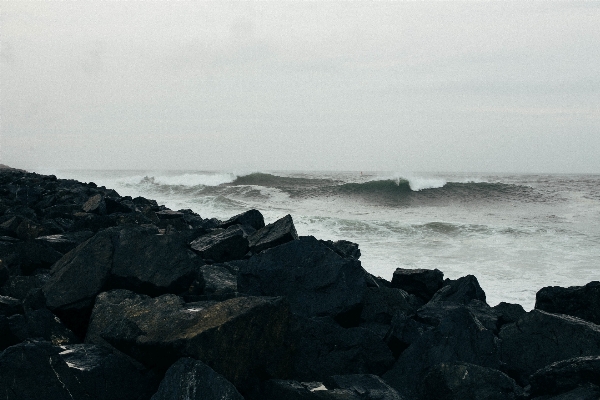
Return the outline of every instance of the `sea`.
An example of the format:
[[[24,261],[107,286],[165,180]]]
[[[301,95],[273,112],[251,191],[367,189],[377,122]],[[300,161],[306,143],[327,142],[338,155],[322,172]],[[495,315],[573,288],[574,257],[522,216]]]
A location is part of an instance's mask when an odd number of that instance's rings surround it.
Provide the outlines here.
[[[354,171],[342,172],[208,171],[59,170],[40,172],[87,182],[114,189],[122,196],[153,198],[173,210],[191,209],[204,218],[226,219],[249,209],[258,209],[264,216],[267,224],[291,213],[298,235],[311,235],[324,240],[348,240],[359,244],[362,266],[371,273],[390,280],[396,268],[440,269],[446,278],[454,279],[470,274],[476,276],[491,306],[503,302],[518,303],[528,310],[534,308],[536,291],[546,286],[579,286],[600,278],[600,175],[408,173]]]

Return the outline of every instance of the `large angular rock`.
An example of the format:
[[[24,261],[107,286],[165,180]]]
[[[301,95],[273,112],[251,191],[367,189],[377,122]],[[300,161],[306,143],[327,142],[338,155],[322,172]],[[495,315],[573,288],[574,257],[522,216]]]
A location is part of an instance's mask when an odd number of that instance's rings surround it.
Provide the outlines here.
[[[346,329],[341,327],[329,318],[306,319],[302,318],[294,318],[292,323],[290,336],[294,370],[293,374],[294,378],[304,381],[322,380],[331,375],[346,374],[382,374],[393,364],[394,360],[392,353],[383,341],[374,333],[367,329],[358,327]]]
[[[186,246],[190,235],[186,233],[176,233],[169,235],[158,235],[139,229],[122,229],[114,239],[115,245],[107,288],[123,288],[154,296],[167,293],[174,293],[178,294],[187,292],[198,274],[199,267],[204,264],[197,255]]]
[[[168,295],[152,298],[124,290],[114,290],[99,295],[92,314],[86,342],[102,344],[104,339],[120,350],[149,365],[168,366],[180,357],[188,356],[202,361],[235,385],[243,394],[256,391],[260,379],[276,378],[286,376],[289,364],[289,351],[283,345],[288,326],[289,310],[282,298],[247,297],[237,298],[203,307],[195,307],[193,303],[187,304],[178,296]]]
[[[361,255],[360,249],[358,244],[349,241],[343,240],[339,240],[334,242],[330,240],[324,241],[320,241],[330,248],[343,257],[349,257],[359,259]]]
[[[513,323],[519,320],[526,312],[520,304],[514,304],[502,302],[492,308],[498,316],[498,322],[499,328],[504,325],[509,323]]]
[[[96,295],[101,291],[107,280],[112,266],[112,257],[114,249],[113,242],[114,231],[108,230],[100,233],[83,243],[60,259],[52,268],[50,280],[43,286],[43,292],[45,296],[47,307],[58,315],[68,327],[78,335],[84,336],[87,323]]]
[[[466,304],[473,300],[478,300],[485,303],[486,297],[478,282],[476,277],[472,275],[468,275],[455,280],[450,280],[434,294],[430,301],[433,302],[440,302],[442,301]]]
[[[190,243],[190,247],[204,259],[211,262],[224,262],[243,258],[248,251],[248,232],[240,225],[233,225],[224,230],[217,230],[205,235],[201,236]]]
[[[600,326],[588,322],[574,317],[552,314],[537,310],[533,310],[522,317],[515,323],[506,325],[500,330],[499,336],[502,341],[501,350],[502,361],[506,364],[507,372],[519,382],[525,384],[528,377],[539,369],[558,361],[583,356],[592,356],[600,354]]]
[[[106,215],[106,204],[104,198],[101,194],[97,194],[90,197],[82,206],[82,210],[87,213],[92,213],[102,215]]]
[[[125,357],[116,355],[107,350],[90,345],[75,345],[55,346],[48,342],[38,341],[30,341],[13,346],[0,353],[0,387],[4,396],[8,399],[23,399],[34,400],[38,399],[91,400],[114,400],[147,399],[157,386],[146,372]]]
[[[362,324],[380,324],[386,326],[390,326],[393,316],[399,311],[407,313],[411,313],[415,311],[414,306],[410,300],[408,293],[400,289],[389,288],[385,287],[368,287],[365,292],[363,299],[363,305],[360,318]]]
[[[531,396],[548,395],[554,395],[567,392],[585,384],[589,384],[600,385],[600,356],[578,357],[553,363],[535,372],[529,379],[531,386]]]
[[[343,258],[313,237],[304,237],[273,248],[252,257],[246,263],[241,263],[238,275],[238,291],[255,296],[284,296],[289,300],[292,312],[302,316],[342,316],[359,309],[366,288],[365,277],[366,273],[357,259]]]
[[[284,217],[271,224],[265,226],[248,237],[249,248],[253,253],[258,253],[266,249],[274,247],[293,240],[298,240],[298,236],[295,228],[293,222],[291,215],[288,214]]]
[[[227,228],[234,225],[246,225],[250,226],[256,230],[260,230],[261,228],[265,227],[264,219],[261,213],[258,210],[252,209],[245,212],[232,217],[226,221],[222,222],[219,226],[222,228]]]
[[[600,387],[592,384],[587,384],[564,393],[556,395],[545,395],[537,397],[531,398],[534,400],[596,400],[600,399]]]
[[[391,287],[401,289],[420,298],[424,301],[429,301],[432,297],[443,285],[443,273],[437,269],[432,270],[420,269],[407,269],[397,268],[394,273],[391,283]]]
[[[537,292],[535,308],[546,312],[569,315],[583,319],[592,322],[596,324],[600,324],[600,282],[594,281],[582,286],[575,286],[566,288],[553,286],[554,287],[545,287]]]
[[[158,385],[158,379],[135,362],[126,356],[118,354],[103,347],[89,344],[74,344],[61,346],[59,356],[69,367],[86,392],[94,399],[101,400],[113,400],[148,399],[156,389]]]
[[[21,342],[29,338],[40,338],[55,345],[61,345],[79,343],[79,339],[68,329],[62,323],[59,319],[46,309],[41,309],[21,315],[14,315],[8,318],[8,321],[11,333]]]
[[[16,314],[22,314],[24,311],[22,301],[8,296],[4,296],[0,295],[0,315],[10,316]]]
[[[86,392],[83,386],[77,379],[72,370],[59,355],[61,349],[47,342],[26,342],[8,348],[0,354],[0,386],[3,396],[10,400],[45,400],[49,399],[58,400],[93,400],[92,396]]]
[[[175,362],[168,370],[157,392],[152,396],[151,400],[243,400],[243,398],[232,384],[201,361],[195,360],[191,358],[184,357]]]
[[[324,400],[336,398],[331,395],[326,387],[320,382],[301,382],[290,380],[273,379],[266,382],[263,397],[264,400],[279,400],[283,399],[288,400]],[[348,392],[346,392],[339,395],[338,399],[355,400],[359,400]]]
[[[490,368],[496,369],[500,367],[499,346],[499,340],[490,330],[486,329],[468,309],[464,307],[449,310],[436,327],[426,331],[411,344],[400,356],[392,369],[383,375],[383,379],[391,386],[404,394],[416,396],[428,369],[440,363],[449,363],[464,362]]]
[[[215,264],[211,265],[201,266],[199,278],[201,290],[203,295],[218,296],[223,296],[230,295],[237,292],[237,277],[225,266],[221,264]]]
[[[429,400],[509,400],[524,399],[524,390],[518,386],[514,380],[503,373],[497,370],[466,363],[440,363],[430,368],[423,381],[421,398]]]

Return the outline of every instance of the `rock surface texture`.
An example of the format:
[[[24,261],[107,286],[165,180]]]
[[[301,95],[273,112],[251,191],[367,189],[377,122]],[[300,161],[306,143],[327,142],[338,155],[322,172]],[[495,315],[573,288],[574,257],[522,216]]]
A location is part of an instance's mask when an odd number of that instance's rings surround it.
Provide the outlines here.
[[[71,400],[160,400],[173,399],[320,400],[551,399],[599,399],[600,391],[600,283],[568,288],[550,287],[539,290],[535,310],[527,312],[519,305],[503,303],[490,307],[476,277],[470,275],[454,280],[445,279],[441,270],[397,269],[389,280],[371,275],[361,266],[359,245],[345,240],[330,241],[298,236],[291,214],[266,223],[259,210],[250,210],[223,221],[202,217],[191,210],[171,210],[150,199],[121,196],[110,188],[2,167],[0,171],[0,397],[12,400],[60,399]]]

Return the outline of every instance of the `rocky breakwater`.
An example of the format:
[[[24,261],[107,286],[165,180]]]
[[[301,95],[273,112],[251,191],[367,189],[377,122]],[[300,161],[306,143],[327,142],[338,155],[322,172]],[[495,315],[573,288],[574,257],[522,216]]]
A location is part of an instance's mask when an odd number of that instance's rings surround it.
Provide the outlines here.
[[[475,276],[446,280],[440,270],[396,270],[390,281],[370,274],[361,267],[358,245],[345,241],[333,242],[298,236],[290,215],[266,225],[260,212],[251,210],[225,221],[203,218],[189,210],[172,211],[146,198],[123,197],[109,188],[10,169],[0,169],[0,394],[8,399],[373,399],[595,399],[600,396],[600,335],[597,282],[578,288],[542,288],[534,311],[526,312],[518,305],[503,303],[490,308]]]

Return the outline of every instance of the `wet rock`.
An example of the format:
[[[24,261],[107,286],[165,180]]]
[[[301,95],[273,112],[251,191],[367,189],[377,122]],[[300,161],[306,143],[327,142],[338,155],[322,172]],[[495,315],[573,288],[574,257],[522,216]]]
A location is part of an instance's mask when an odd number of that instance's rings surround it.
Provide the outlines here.
[[[106,210],[106,214],[121,213],[130,213],[135,212],[135,205],[122,199],[107,197],[104,199]]]
[[[411,313],[415,311],[413,304],[411,304],[408,293],[400,289],[389,288],[385,287],[368,287],[365,291],[362,304],[361,322],[373,322],[386,325],[390,325],[392,319],[396,312],[401,311],[407,313]]]
[[[435,302],[445,301],[466,304],[473,300],[478,300],[485,303],[486,297],[478,282],[476,277],[472,275],[468,275],[455,280],[448,280],[433,296],[430,301]]]
[[[298,236],[295,229],[291,215],[288,214],[284,217],[271,224],[265,226],[249,236],[249,248],[253,253],[258,253],[266,249],[274,247],[293,240],[297,240]]]
[[[24,312],[23,308],[22,301],[8,296],[0,296],[0,315],[9,316],[16,314],[21,314]]]
[[[346,374],[382,374],[393,364],[394,360],[392,353],[382,340],[370,330],[358,327],[346,329],[341,327],[330,318],[324,318],[308,319],[299,317],[294,319],[290,330],[294,372],[294,378],[304,381],[322,380],[331,375]]]
[[[250,226],[256,230],[259,230],[265,226],[264,218],[258,210],[252,209],[237,215],[219,224],[220,228],[227,228],[234,225],[246,225]]]
[[[416,314],[415,319],[419,321],[433,326],[437,326],[450,310],[461,309],[466,309],[473,314],[482,325],[487,329],[495,333],[499,332],[498,320],[499,316],[495,310],[485,303],[478,300],[471,300],[468,304],[446,301],[435,302],[431,301],[419,309]]]
[[[81,383],[77,380],[72,370],[60,356],[60,348],[49,343],[33,341],[19,344],[8,348],[0,354],[0,387],[5,395],[8,393],[8,399],[44,400],[51,399],[55,400],[94,399],[85,390]]]
[[[600,282],[594,281],[582,286],[575,286],[566,288],[553,286],[554,287],[545,287],[537,292],[535,308],[546,312],[569,315],[583,319],[592,322],[596,324],[600,324]]]
[[[243,398],[232,384],[205,364],[203,362],[186,357],[180,359],[169,368],[158,390],[151,400],[243,400]]]
[[[397,268],[394,273],[391,283],[392,288],[398,288],[404,290],[409,294],[413,294],[425,301],[429,301],[432,297],[443,285],[443,273],[437,269],[432,270],[420,269],[407,269]]]
[[[61,345],[59,356],[69,367],[72,373],[81,384],[86,393],[94,399],[103,400],[113,400],[148,399],[158,386],[158,381],[153,374],[149,373],[132,360],[123,355],[117,354],[103,347],[87,344]]]
[[[330,248],[343,257],[349,257],[359,259],[361,255],[358,244],[349,241],[343,240],[339,240],[334,242],[330,240],[324,241],[322,240],[320,241]]]
[[[238,276],[238,290],[249,295],[260,296],[286,296],[294,313],[304,316],[330,316],[344,318],[355,312],[358,323],[363,294],[366,288],[365,277],[366,273],[357,259],[343,258],[313,237],[304,237],[270,249],[254,256],[240,265]]]
[[[243,258],[248,251],[248,237],[247,233],[241,225],[233,225],[224,230],[218,230],[208,234],[201,236],[190,243],[190,247],[205,260],[212,262],[222,262],[239,259]]]
[[[106,288],[122,288],[153,296],[168,293],[180,294],[188,292],[193,282],[197,278],[199,267],[204,264],[187,246],[190,236],[182,232],[169,235],[157,235],[152,232],[137,228],[125,228],[115,234],[112,261]]]
[[[591,384],[587,384],[562,394],[554,395],[544,395],[539,397],[531,398],[534,400],[598,400],[600,397],[600,387]]]
[[[18,338],[20,342],[30,338],[37,338],[50,342],[55,345],[59,345],[79,343],[80,341],[70,330],[66,328],[58,318],[46,309],[41,309],[20,315],[14,315],[8,319],[10,329],[13,335]]]
[[[515,323],[506,325],[500,330],[499,336],[502,341],[502,359],[510,375],[522,384],[526,384],[528,377],[539,369],[557,361],[582,356],[591,356],[600,354],[600,326],[588,322],[574,317],[552,314],[537,310],[533,310],[522,317]]]
[[[0,289],[0,291],[3,295],[15,298],[23,301],[31,291],[42,287],[47,282],[49,278],[47,274],[39,274],[32,276],[16,276],[10,277],[8,281]]]
[[[259,380],[286,376],[289,364],[289,350],[283,345],[288,326],[289,310],[282,298],[244,297],[227,300],[207,307],[197,307],[186,303],[178,296],[168,295],[152,298],[124,290],[115,290],[98,295],[85,342],[103,344],[105,340],[115,347],[147,365],[168,366],[182,356],[192,357],[202,361],[235,385],[242,394],[257,392]]]
[[[466,307],[451,309],[441,319],[438,325],[431,329],[426,331],[411,344],[400,356],[391,370],[384,374],[383,378],[388,384],[404,394],[416,396],[428,369],[440,363],[449,363],[464,362],[490,368],[497,369],[500,365],[499,341],[491,331],[485,328]]]
[[[554,395],[567,392],[585,384],[592,384],[600,387],[600,356],[578,357],[553,363],[535,372],[529,379],[531,386],[531,396],[550,395]]]
[[[214,264],[212,265],[206,265],[200,268],[200,275],[199,279],[201,283],[201,292],[205,295],[225,295],[237,292],[237,279],[236,275],[232,274],[226,266],[218,264]]]
[[[523,388],[518,386],[514,380],[503,373],[497,370],[466,363],[440,363],[429,369],[423,381],[421,398],[431,400],[508,400],[525,399]]]
[[[491,308],[496,312],[498,316],[498,321],[499,327],[509,323],[513,323],[523,316],[526,312],[521,305],[502,302],[497,305]]]
[[[321,382],[301,382],[289,380],[283,380],[273,379],[266,382],[263,397],[266,400],[279,400],[283,399],[290,400],[321,400],[332,399],[328,390]],[[345,397],[338,397],[339,399],[343,398],[349,400],[354,400],[350,393],[343,393]]]
[[[426,331],[433,329],[431,325],[416,321],[409,315],[403,312],[399,311],[394,316],[391,321],[390,328],[386,334],[384,340],[392,352],[395,359],[399,357],[401,353],[413,343],[417,341]]]

